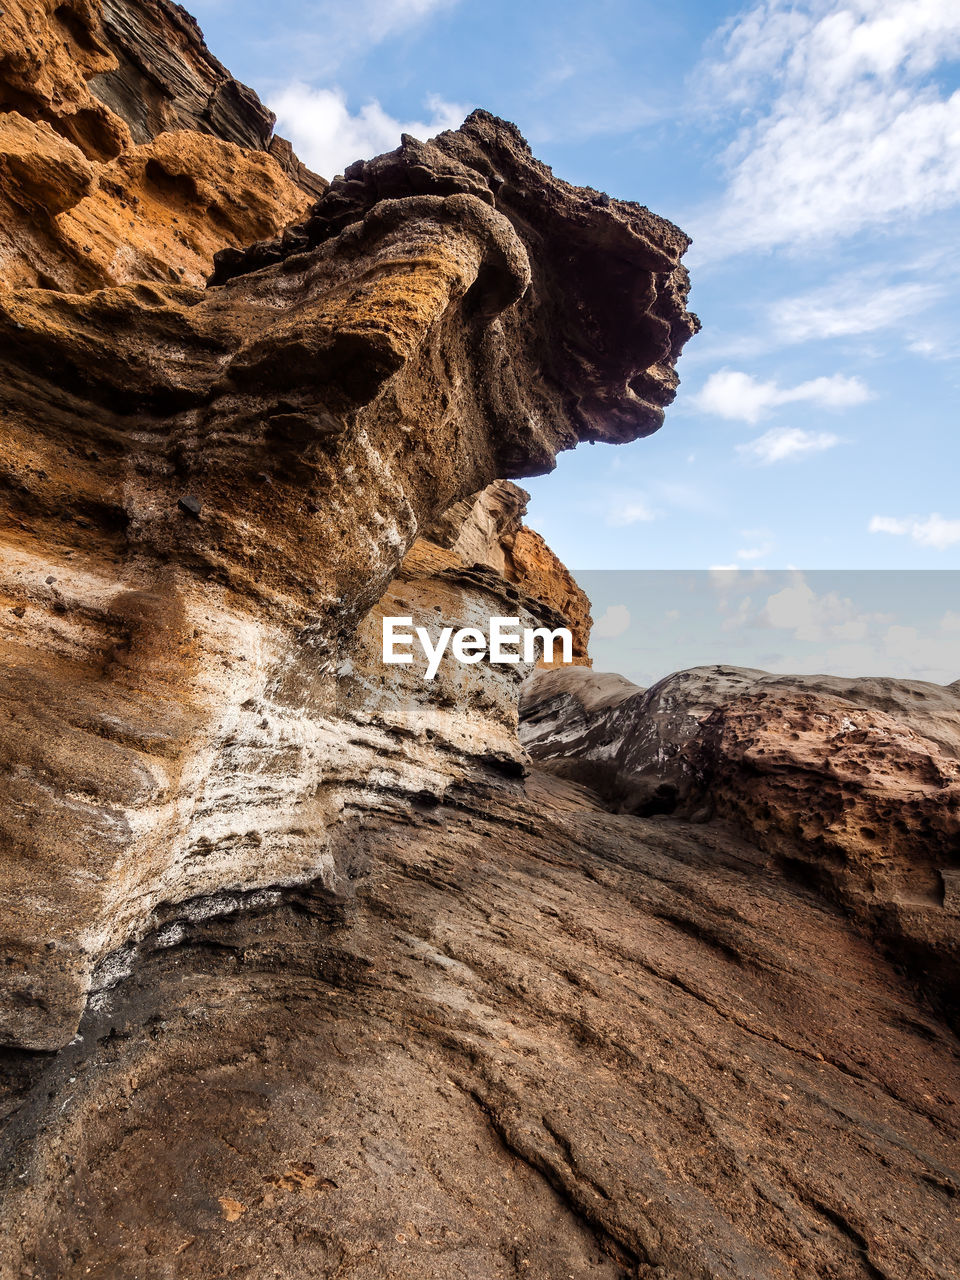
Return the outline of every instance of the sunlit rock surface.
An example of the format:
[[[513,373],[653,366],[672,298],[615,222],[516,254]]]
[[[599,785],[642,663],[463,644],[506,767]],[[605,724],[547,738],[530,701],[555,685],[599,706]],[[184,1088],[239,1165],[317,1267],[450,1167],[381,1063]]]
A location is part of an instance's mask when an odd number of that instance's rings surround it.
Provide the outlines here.
[[[169,0],[105,0],[70,0],[57,6],[44,0],[9,0],[0,16],[0,283],[8,287],[37,287],[79,292],[137,280],[202,284],[219,250],[277,232],[302,215],[327,184],[295,161],[286,142],[273,135],[274,116],[210,54],[193,19]]]
[[[362,621],[387,590],[416,539],[450,508],[502,476],[552,467],[556,452],[613,425],[616,439],[652,431],[673,394],[672,362],[697,323],[685,310],[684,235],[646,210],[565,185],[535,161],[513,126],[476,112],[460,131],[353,168],[275,248],[243,254],[218,287],[158,283],[148,267],[140,281],[82,293],[10,287],[0,297],[3,387],[5,732],[0,748],[5,790],[0,896],[9,960],[1,979],[0,1039],[37,1049],[60,1047],[73,1036],[99,964],[180,902],[316,881],[335,897],[346,891],[328,844],[348,787],[365,785],[383,741],[354,729],[352,691],[337,685]],[[92,75],[119,75],[98,12],[36,9],[31,22],[15,6],[6,23],[50,24],[30,58],[6,62],[9,93],[51,133],[44,165],[53,175],[60,165],[118,212],[128,201],[74,157],[80,118],[127,143],[124,119],[91,94]],[[180,163],[230,147],[219,107],[179,142],[167,131],[138,146],[167,147]],[[476,719],[466,754],[517,757],[514,702],[490,719],[491,746]],[[44,198],[31,169],[5,187],[11,200]],[[244,192],[209,163],[204,179],[242,205]],[[170,108],[148,124],[191,123],[190,110]],[[208,226],[223,223],[204,196],[198,206]],[[114,78],[107,100],[128,108]],[[240,93],[243,120],[261,113]],[[174,15],[172,39],[191,31]],[[275,163],[250,149],[245,163]]]
[[[533,768],[515,730],[523,667],[443,666],[434,685],[378,661],[379,625],[387,612],[429,627],[475,625],[495,614],[573,630],[585,662],[590,604],[523,518],[524,493],[505,481],[549,469],[558,450],[588,439],[627,441],[656,430],[676,388],[675,358],[697,324],[686,310],[685,235],[643,208],[565,184],[535,161],[514,127],[478,111],[460,129],[353,166],[327,190],[273,135],[270,113],[207,52],[194,22],[167,1],[48,4],[3,4],[0,145],[0,657],[0,1276],[14,1280],[278,1278],[624,1280],[950,1280],[958,1274],[957,1041],[896,948],[914,935],[870,932],[864,877],[920,895],[917,919],[952,912],[953,690],[906,711],[903,690],[848,702],[852,731],[803,699],[845,699],[843,690],[757,687],[757,673],[687,679],[650,702],[657,769],[620,775],[621,717],[648,695],[586,666],[541,673],[540,747],[592,763],[595,718],[616,732],[588,785]],[[848,781],[868,770],[852,809]]]

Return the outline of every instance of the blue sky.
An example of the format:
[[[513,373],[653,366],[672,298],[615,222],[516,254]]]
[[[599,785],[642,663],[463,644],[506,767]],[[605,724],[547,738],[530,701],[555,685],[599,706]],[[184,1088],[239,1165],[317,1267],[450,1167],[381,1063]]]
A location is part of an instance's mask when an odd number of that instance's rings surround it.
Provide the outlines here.
[[[619,672],[645,688],[675,670],[717,663],[758,668],[776,673],[822,673],[845,676],[889,676],[948,684],[960,676],[960,574],[955,570],[794,571],[746,569],[712,571],[581,571],[577,579],[590,598],[595,621],[589,646],[596,670]]]
[[[960,569],[960,445],[956,407],[960,368],[960,316],[955,300],[960,267],[960,6],[957,0],[807,0],[750,4],[649,0],[513,0],[323,0],[313,3],[201,0],[193,6],[214,52],[271,105],[302,158],[329,178],[353,159],[394,147],[401,129],[426,137],[480,105],[516,122],[540,156],[564,178],[645,203],[691,232],[692,304],[705,325],[680,361],[682,389],[659,434],[626,447],[584,446],[562,457],[554,474],[525,483],[533,495],[529,519],[573,570],[666,568]]]

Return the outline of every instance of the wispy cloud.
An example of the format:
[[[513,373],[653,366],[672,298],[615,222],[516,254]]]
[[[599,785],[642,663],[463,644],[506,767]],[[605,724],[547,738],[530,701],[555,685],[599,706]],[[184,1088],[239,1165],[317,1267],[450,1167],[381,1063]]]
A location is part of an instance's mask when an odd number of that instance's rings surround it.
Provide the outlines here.
[[[737,452],[762,466],[792,459],[796,459],[831,449],[842,442],[840,436],[827,432],[814,432],[785,427],[772,429],[751,441],[737,446]]]
[[[630,611],[623,605],[613,605],[608,607],[594,625],[591,632],[591,639],[612,639],[618,637],[626,632],[630,626],[631,618]]]
[[[765,0],[735,19],[721,31],[719,54],[699,70],[706,94],[747,118],[725,156],[729,182],[719,209],[703,215],[695,229],[701,254],[715,256],[852,235],[863,229],[951,207],[960,202],[960,91],[950,93],[934,79],[938,66],[960,55],[960,8],[954,0]]]
[[[891,517],[876,515],[870,520],[868,528],[870,533],[885,533],[900,536],[906,536],[919,545],[939,550],[944,550],[960,542],[960,518],[945,518],[936,512],[925,517]]]
[[[612,527],[626,527],[637,523],[654,521],[655,514],[643,499],[631,499],[616,504],[610,509],[606,517],[606,523]]]
[[[928,308],[944,293],[943,289],[935,284],[903,283],[869,289],[860,277],[849,277],[843,281],[820,290],[780,300],[769,307],[769,319],[776,337],[783,343],[796,343],[812,340],[862,335],[900,324],[903,320]]]
[[[872,397],[870,390],[859,378],[837,375],[812,379],[792,387],[780,387],[776,381],[763,381],[741,371],[723,369],[711,375],[701,390],[693,399],[694,404],[702,411],[725,418],[755,423],[774,408],[791,403],[808,402],[824,408],[839,409],[861,404]]]
[[[370,101],[354,113],[350,111],[345,94],[339,88],[314,88],[298,81],[270,96],[268,104],[276,114],[278,131],[290,139],[299,157],[309,166],[330,179],[355,159],[367,159],[397,146],[403,132],[425,139],[442,130],[458,126],[469,110],[433,96],[426,101],[428,116],[423,120],[401,121],[392,116],[376,101]]]
[[[773,543],[767,542],[758,546],[741,548],[736,553],[738,561],[748,563],[760,560],[770,555],[773,550]]]

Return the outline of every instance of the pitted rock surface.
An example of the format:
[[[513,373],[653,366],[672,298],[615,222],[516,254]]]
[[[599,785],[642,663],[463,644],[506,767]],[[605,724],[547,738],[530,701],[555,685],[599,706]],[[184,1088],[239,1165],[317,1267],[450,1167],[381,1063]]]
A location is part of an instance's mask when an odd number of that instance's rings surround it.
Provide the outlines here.
[[[755,670],[716,666],[676,673],[648,689],[588,702],[579,672],[535,673],[528,679],[521,704],[521,738],[537,762],[566,778],[596,786],[616,809],[643,814],[673,813],[704,822],[716,818],[730,822],[786,872],[814,884],[844,907],[953,1019],[960,987],[960,916],[953,905],[953,888],[960,863],[960,698],[956,687],[892,679],[773,675]]]
[[[274,234],[301,216],[327,184],[299,163],[287,143],[273,134],[274,117],[250,89],[236,81],[208,51],[195,21],[180,7],[165,0],[72,0],[55,5],[47,0],[9,0],[0,13],[0,286],[81,292],[136,280],[202,284],[218,250]]]

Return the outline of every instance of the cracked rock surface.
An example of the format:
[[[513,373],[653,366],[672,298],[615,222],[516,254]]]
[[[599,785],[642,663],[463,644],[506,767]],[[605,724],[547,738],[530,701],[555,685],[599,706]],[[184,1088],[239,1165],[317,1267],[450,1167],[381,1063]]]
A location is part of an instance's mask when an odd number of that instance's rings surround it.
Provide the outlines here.
[[[76,1043],[51,1060],[7,1055],[8,1125],[5,1260],[11,1276],[342,1277],[583,1277],[948,1280],[960,1265],[957,1224],[958,1042],[901,977],[821,896],[788,880],[730,830],[606,813],[585,790],[542,774],[511,783],[477,772],[430,807],[387,802],[340,830],[356,878],[356,904],[346,916],[304,893],[147,941],[131,974],[95,997]]]

